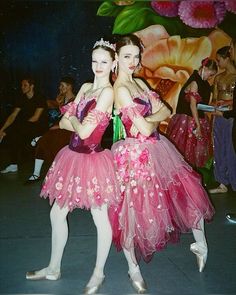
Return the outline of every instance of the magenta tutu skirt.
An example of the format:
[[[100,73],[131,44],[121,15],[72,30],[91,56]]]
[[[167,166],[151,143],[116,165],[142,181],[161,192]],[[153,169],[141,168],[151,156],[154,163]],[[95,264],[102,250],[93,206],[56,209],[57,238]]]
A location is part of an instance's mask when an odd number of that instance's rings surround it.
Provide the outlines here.
[[[142,141],[132,138],[127,138],[114,144],[112,148],[116,165],[118,180],[121,187],[122,200],[119,204],[119,206],[113,205],[109,208],[109,216],[113,230],[113,240],[119,250],[123,247],[129,250],[133,248],[141,254],[145,261],[149,260],[154,252],[165,247],[168,242],[177,242],[181,233],[187,232],[192,228],[198,228],[198,223],[201,218],[210,221],[215,211],[206,192],[202,186],[200,176],[184,161],[182,156],[168,139],[160,135],[160,140],[154,140]]]
[[[118,202],[120,195],[115,173],[113,157],[111,151],[107,149],[100,152],[87,154],[73,151],[67,146],[58,152],[45,178],[40,196],[45,198],[49,198],[51,205],[55,199],[60,207],[67,206],[71,212],[74,208],[83,208],[88,209],[92,207],[99,207],[104,204],[114,204]]]
[[[178,149],[184,156],[186,161],[190,164],[195,167],[203,167],[212,155],[212,140],[211,127],[208,119],[202,118],[199,119],[201,127],[202,136],[201,139],[197,139],[197,138],[194,134],[195,122],[194,118],[184,114],[175,114],[171,119],[168,125],[167,131],[167,135],[169,139],[173,142]]]

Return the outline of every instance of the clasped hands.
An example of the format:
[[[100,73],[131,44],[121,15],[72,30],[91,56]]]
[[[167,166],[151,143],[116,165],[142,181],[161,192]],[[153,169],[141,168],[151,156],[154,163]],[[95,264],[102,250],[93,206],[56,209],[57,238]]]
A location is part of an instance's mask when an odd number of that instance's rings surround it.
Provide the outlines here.
[[[88,123],[92,124],[96,124],[97,120],[96,115],[93,113],[89,112],[85,118],[83,120],[81,124],[84,125]],[[76,116],[69,113],[65,113],[64,117],[70,121],[71,123],[75,120],[79,121],[78,120],[78,118]]]

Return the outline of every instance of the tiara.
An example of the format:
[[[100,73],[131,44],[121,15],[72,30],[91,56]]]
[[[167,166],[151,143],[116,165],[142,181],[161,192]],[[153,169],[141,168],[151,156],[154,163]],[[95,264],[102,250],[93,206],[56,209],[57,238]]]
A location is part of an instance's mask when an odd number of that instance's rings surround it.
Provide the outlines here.
[[[98,46],[104,46],[109,48],[115,51],[115,44],[113,44],[108,41],[104,41],[102,37],[99,41],[96,41],[93,47],[94,48]]]

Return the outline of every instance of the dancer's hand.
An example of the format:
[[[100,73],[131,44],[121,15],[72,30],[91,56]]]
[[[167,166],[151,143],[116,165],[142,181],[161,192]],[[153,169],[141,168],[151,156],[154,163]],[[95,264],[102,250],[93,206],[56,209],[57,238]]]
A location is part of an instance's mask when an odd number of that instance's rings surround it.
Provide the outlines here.
[[[0,131],[0,141],[2,141],[2,140],[6,135],[7,134],[3,131]]]
[[[59,129],[59,125],[57,124],[56,124],[52,126],[48,129],[50,130],[54,130]]]
[[[91,124],[96,124],[97,120],[96,116],[93,112],[89,112],[85,118],[83,120],[82,124],[90,123]]]
[[[139,131],[133,123],[130,129],[130,132],[132,136],[136,137]]]
[[[218,110],[217,110],[211,114],[218,116],[223,116],[223,112],[222,112]]]
[[[201,139],[202,138],[201,127],[200,126],[198,127],[197,128],[193,130],[193,132],[197,139]]]
[[[160,111],[160,110],[164,105],[164,103],[160,100],[152,100],[152,113],[156,113],[156,112]]]

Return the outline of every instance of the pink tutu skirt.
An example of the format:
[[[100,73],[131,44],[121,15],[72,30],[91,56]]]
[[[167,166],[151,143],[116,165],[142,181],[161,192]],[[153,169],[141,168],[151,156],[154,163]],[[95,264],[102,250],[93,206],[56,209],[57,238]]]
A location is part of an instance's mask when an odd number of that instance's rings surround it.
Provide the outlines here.
[[[74,208],[84,208],[86,209],[99,207],[104,204],[114,204],[118,202],[120,194],[115,172],[113,157],[111,151],[107,149],[100,152],[87,154],[73,151],[67,146],[58,152],[45,178],[40,196],[45,198],[49,198],[51,205],[55,199],[58,204],[61,207],[67,206],[71,212]]]
[[[118,181],[121,187],[122,200],[119,204],[119,206],[113,205],[109,208],[109,216],[113,230],[113,240],[119,250],[123,247],[129,250],[133,248],[141,254],[145,261],[149,260],[154,252],[165,247],[168,242],[177,242],[181,233],[187,232],[192,228],[198,228],[199,219],[203,218],[208,221],[213,217],[214,209],[206,192],[201,184],[200,176],[184,161],[182,156],[168,139],[160,135],[160,140],[142,141],[132,138],[127,138],[114,144],[112,148],[117,171]]]
[[[194,135],[195,123],[194,118],[184,114],[175,114],[171,119],[168,125],[167,130],[167,135],[169,139],[173,142],[178,149],[184,156],[186,161],[190,164],[195,167],[203,167],[206,163],[208,159],[212,156],[212,140],[211,129],[210,124],[208,119],[204,118],[199,119],[201,127],[202,136],[200,140]]]

